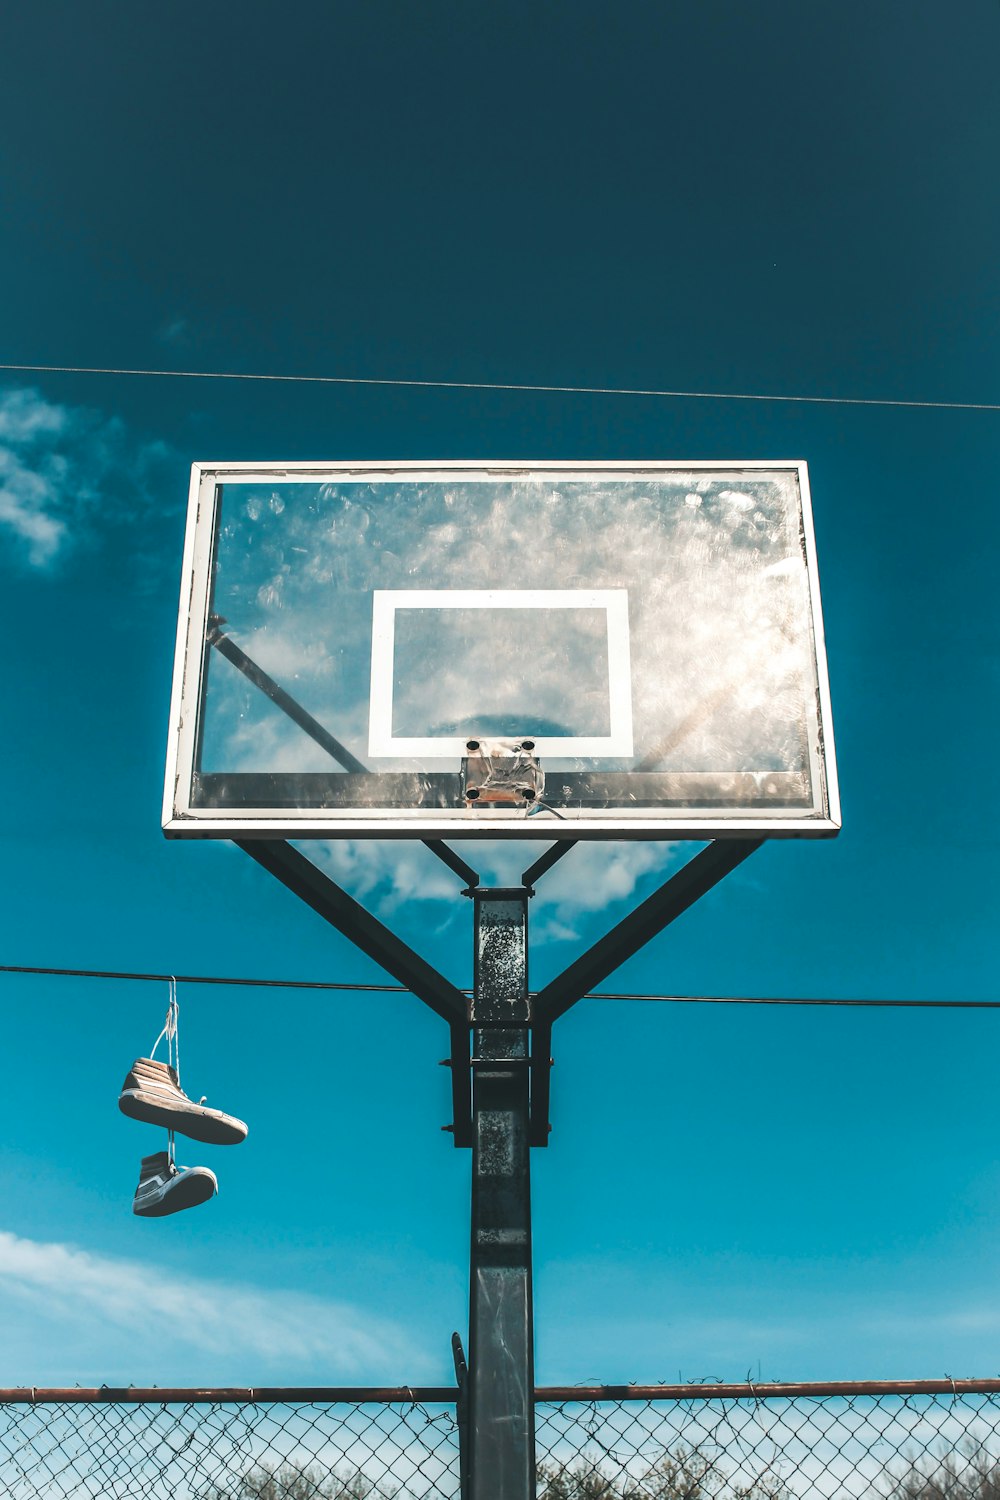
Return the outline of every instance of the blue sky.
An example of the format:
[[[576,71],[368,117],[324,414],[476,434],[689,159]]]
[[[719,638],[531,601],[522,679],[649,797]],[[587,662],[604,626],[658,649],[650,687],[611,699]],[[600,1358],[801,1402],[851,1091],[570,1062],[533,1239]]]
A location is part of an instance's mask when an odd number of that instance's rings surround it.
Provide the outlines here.
[[[43,0],[8,17],[1,65],[3,363],[170,368],[980,402],[997,402],[997,6],[974,0],[948,15],[932,3],[610,6],[174,5],[165,10]],[[0,373],[0,594],[5,650],[4,963],[367,981],[384,976],[233,847],[165,843],[158,820],[188,468],[192,460],[410,458],[791,459],[810,462],[844,810],[836,843],[772,843],[614,978],[613,989],[713,994],[995,998],[996,837],[990,816],[997,739],[996,412]],[[664,1006],[590,1001],[556,1031],[552,1145],[533,1159],[538,1379],[545,1381],[994,1375],[1000,1367],[1000,1167],[995,1142],[996,1012]],[[212,1155],[222,1193],[205,1208],[151,1224],[130,1215],[138,1161],[160,1138],[117,1114],[120,1080],[160,1029],[166,986],[0,976],[6,1068],[0,1110],[0,1383],[431,1382],[450,1378],[449,1334],[466,1323],[469,1158],[449,1145],[444,1026],[410,997],[181,987],[184,1081],[251,1123],[246,1145]],[[419,848],[336,846],[322,855],[341,881],[459,984],[470,980],[470,912],[447,873]],[[575,849],[534,900],[531,983],[541,985],[662,879],[677,855],[656,846]],[[509,855],[482,853],[481,867],[503,875]]]

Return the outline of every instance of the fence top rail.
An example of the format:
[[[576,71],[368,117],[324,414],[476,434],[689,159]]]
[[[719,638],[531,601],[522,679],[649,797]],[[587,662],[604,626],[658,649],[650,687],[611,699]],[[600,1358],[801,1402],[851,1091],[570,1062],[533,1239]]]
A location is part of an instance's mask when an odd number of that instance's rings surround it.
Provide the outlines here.
[[[0,1405],[111,1404],[129,1405],[276,1404],[456,1404],[460,1392],[454,1387],[107,1387],[28,1387],[0,1388]],[[803,1397],[828,1398],[866,1396],[952,1396],[1000,1393],[1000,1378],[962,1379],[943,1378],[927,1380],[869,1381],[700,1383],[645,1385],[542,1386],[535,1389],[536,1402],[548,1404],[643,1401],[708,1401],[720,1399],[757,1400]]]
[[[88,1388],[75,1386],[66,1388],[28,1387],[0,1388],[0,1405],[25,1404],[112,1404],[131,1405],[154,1404],[244,1404],[394,1404],[455,1403],[459,1394],[455,1387],[164,1387],[107,1387]]]
[[[612,1401],[618,1402],[667,1400],[674,1401],[709,1401],[718,1399],[765,1400],[773,1398],[938,1395],[958,1395],[1000,1393],[1000,1379],[956,1379],[946,1378],[922,1380],[709,1383],[657,1385],[560,1386],[536,1388],[536,1401],[552,1403]]]

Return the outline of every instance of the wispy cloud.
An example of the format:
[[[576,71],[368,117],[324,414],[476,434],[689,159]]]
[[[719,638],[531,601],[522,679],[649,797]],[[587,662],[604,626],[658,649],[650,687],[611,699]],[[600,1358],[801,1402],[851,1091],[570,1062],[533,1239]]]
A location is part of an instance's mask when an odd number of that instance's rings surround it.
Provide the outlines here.
[[[357,898],[370,898],[383,914],[392,911],[405,902],[417,901],[428,903],[451,901],[461,888],[459,880],[418,842],[393,843],[364,840],[340,840],[320,843],[311,842],[306,854],[334,880],[348,888]]]
[[[580,843],[539,884],[539,897],[544,913],[543,921],[536,926],[536,939],[549,941],[578,936],[576,917],[602,910],[630,900],[646,875],[656,875],[665,880],[671,869],[683,863],[690,850],[677,843]]]
[[[10,387],[0,391],[0,535],[7,533],[16,555],[34,569],[49,569],[77,546],[91,544],[102,531],[150,516],[159,475],[169,452],[163,443],[136,440],[122,420],[86,409],[52,403],[32,388]]]
[[[156,337],[159,342],[170,347],[187,347],[192,341],[192,327],[190,322],[186,317],[178,316],[165,320],[156,331]]]
[[[533,943],[576,942],[584,935],[584,920],[590,913],[604,912],[630,900],[648,875],[666,879],[672,868],[684,862],[691,850],[679,843],[580,843],[539,883],[532,924]],[[416,840],[397,843],[369,840],[322,842],[311,841],[304,853],[336,881],[386,916],[404,904],[422,903],[425,910],[437,904],[440,916],[430,913],[430,919],[446,925],[461,904],[455,901],[461,881]],[[521,875],[547,847],[548,843],[488,841],[455,843],[458,853],[479,872],[483,884],[501,887],[520,885]]]
[[[155,1315],[158,1351],[162,1356],[182,1348],[215,1358],[251,1357],[257,1366],[294,1365],[297,1369],[320,1365],[339,1377],[358,1377],[415,1367],[419,1355],[403,1332],[385,1317],[365,1309],[292,1290],[258,1288],[219,1280],[179,1275],[157,1262],[102,1256],[65,1243],[34,1241],[0,1230],[0,1304],[28,1301],[39,1315],[66,1332],[75,1327],[101,1325],[106,1339],[120,1332],[133,1337]]]

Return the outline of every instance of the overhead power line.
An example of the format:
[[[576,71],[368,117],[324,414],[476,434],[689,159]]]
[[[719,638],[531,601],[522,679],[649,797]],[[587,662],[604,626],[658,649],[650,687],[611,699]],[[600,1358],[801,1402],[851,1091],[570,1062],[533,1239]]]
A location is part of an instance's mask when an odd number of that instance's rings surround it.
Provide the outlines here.
[[[0,973],[113,980],[165,982],[174,981],[185,984],[296,989],[353,993],[412,993],[407,987],[399,984],[369,984],[350,982],[212,976],[139,971],[122,971],[13,965],[0,965]],[[676,995],[597,991],[582,997],[586,999],[687,1004],[697,1004],[895,1008],[1000,1009],[1000,1000],[962,1000],[862,998],[712,996]]]
[[[74,366],[10,363],[0,363],[0,370],[24,373],[38,373],[321,384],[326,385],[561,394],[570,395],[596,395],[675,399],[812,404],[827,405],[1000,412],[1000,403],[757,393],[525,383],[345,376]]]
[[[174,979],[177,983],[247,987],[282,988],[355,992],[378,992],[409,993],[406,987],[398,984],[368,984],[343,982],[213,976],[158,972],[144,972],[28,966],[0,965],[0,973],[138,981],[168,982]]]

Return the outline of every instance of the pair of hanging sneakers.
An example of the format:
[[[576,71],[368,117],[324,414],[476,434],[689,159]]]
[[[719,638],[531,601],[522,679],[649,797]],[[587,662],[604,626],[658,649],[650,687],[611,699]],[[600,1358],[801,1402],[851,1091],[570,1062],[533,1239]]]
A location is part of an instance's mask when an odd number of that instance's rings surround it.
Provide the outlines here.
[[[119,1097],[119,1110],[131,1119],[166,1127],[172,1138],[169,1149],[142,1158],[139,1182],[133,1199],[133,1213],[145,1217],[160,1217],[203,1203],[218,1192],[216,1175],[208,1167],[178,1167],[173,1159],[172,1136],[174,1131],[194,1140],[214,1145],[238,1144],[247,1137],[248,1125],[235,1117],[190,1099],[180,1087],[177,1072],[171,1065],[144,1057],[135,1060],[127,1075]]]

